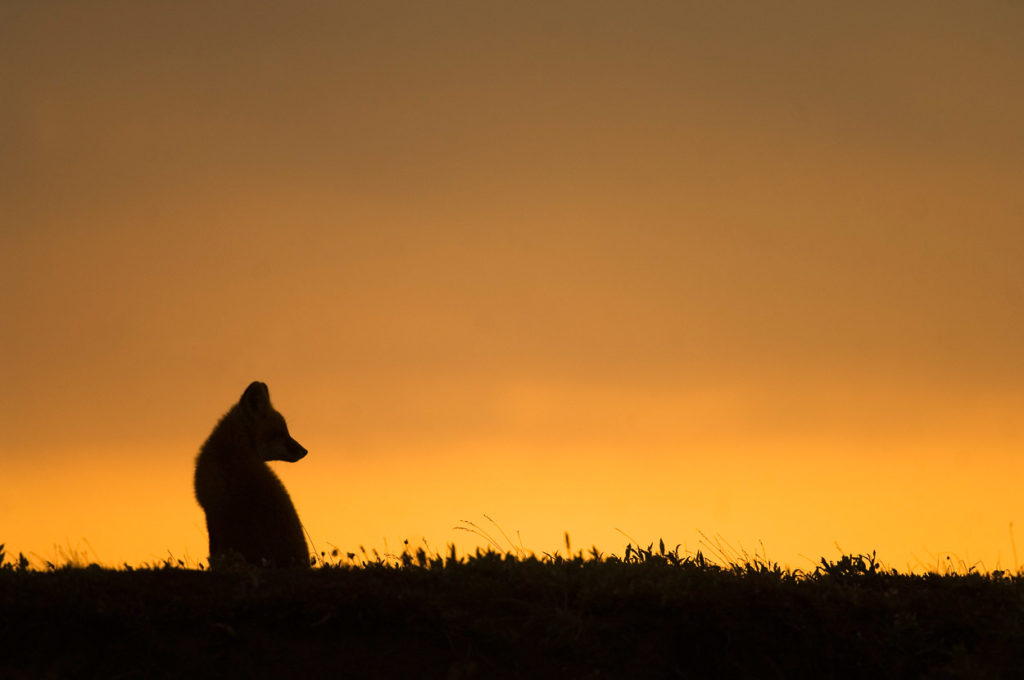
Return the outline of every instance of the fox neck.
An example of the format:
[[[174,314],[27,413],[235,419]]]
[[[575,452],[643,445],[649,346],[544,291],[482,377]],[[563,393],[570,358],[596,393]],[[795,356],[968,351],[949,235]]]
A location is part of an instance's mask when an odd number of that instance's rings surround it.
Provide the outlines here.
[[[259,451],[255,437],[250,428],[245,427],[245,414],[238,414],[234,412],[240,407],[236,406],[226,414],[213,430],[203,448],[217,451],[219,455],[234,459],[241,463],[247,463],[265,466],[264,462],[259,455]]]

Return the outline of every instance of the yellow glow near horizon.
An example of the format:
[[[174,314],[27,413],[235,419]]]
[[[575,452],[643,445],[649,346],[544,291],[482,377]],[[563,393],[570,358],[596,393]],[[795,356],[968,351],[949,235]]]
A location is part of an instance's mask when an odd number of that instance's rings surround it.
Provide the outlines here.
[[[978,439],[986,420],[1002,421],[1008,414],[985,413],[925,438],[909,433],[876,432],[839,446],[828,431],[803,437],[769,432],[724,437],[706,408],[695,414],[701,434],[666,433],[667,422],[639,424],[633,417],[653,417],[647,404],[622,417],[632,422],[628,431],[606,421],[618,404],[586,405],[591,413],[580,422],[564,422],[565,403],[581,406],[567,394],[552,403],[550,387],[539,392],[549,398],[530,403],[517,388],[510,419],[515,433],[432,449],[410,442],[347,444],[292,428],[312,454],[295,465],[273,464],[297,503],[314,546],[321,551],[357,552],[360,546],[396,554],[405,540],[437,550],[452,542],[465,552],[487,544],[480,536],[454,529],[463,520],[475,521],[509,547],[485,514],[526,549],[538,552],[564,551],[562,532],[569,531],[575,548],[597,547],[604,552],[621,554],[627,541],[682,543],[685,550],[711,553],[704,536],[800,568],[810,568],[819,557],[876,550],[886,563],[902,568],[934,568],[942,555],[989,569],[1015,567],[1010,530],[1022,466],[1013,438]],[[15,468],[5,510],[17,520],[5,537],[9,550],[26,550],[38,561],[58,561],[68,546],[106,564],[141,563],[173,556],[194,561],[206,558],[203,516],[191,496],[191,452],[183,449],[151,449],[126,472],[123,461],[139,456],[136,451],[69,451],[49,465],[31,464]],[[661,396],[656,402],[670,413],[677,405]],[[86,464],[67,466],[72,456],[84,456]],[[689,435],[689,444],[670,442]],[[543,422],[554,414],[560,425]]]

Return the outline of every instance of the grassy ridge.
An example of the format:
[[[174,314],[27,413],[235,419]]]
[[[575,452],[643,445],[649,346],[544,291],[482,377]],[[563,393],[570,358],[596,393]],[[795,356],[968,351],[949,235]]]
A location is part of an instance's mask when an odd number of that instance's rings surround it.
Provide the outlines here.
[[[719,677],[796,678],[1012,677],[1024,669],[1024,574],[905,575],[880,568],[871,556],[846,556],[835,562],[823,561],[814,572],[794,572],[760,561],[719,566],[668,550],[628,548],[624,557],[538,557],[482,552],[464,558],[407,551],[395,559],[300,570],[269,570],[243,567],[211,573],[166,566],[131,570],[72,567],[35,571],[8,564],[0,569],[0,677],[428,677]]]

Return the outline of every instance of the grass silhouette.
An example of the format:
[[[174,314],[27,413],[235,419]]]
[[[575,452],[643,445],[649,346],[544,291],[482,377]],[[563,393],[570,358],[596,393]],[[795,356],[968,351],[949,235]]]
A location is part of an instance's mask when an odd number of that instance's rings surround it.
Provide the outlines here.
[[[276,677],[337,675],[359,677],[696,677],[822,678],[1009,677],[1024,667],[1024,573],[1009,571],[908,574],[883,566],[872,553],[821,559],[813,569],[794,570],[703,536],[702,549],[690,555],[676,546],[627,544],[622,556],[573,549],[566,534],[566,553],[533,554],[499,530],[488,531],[488,547],[465,555],[404,544],[400,553],[370,551],[321,553],[316,569],[262,569],[242,564],[220,571],[192,569],[172,557],[155,564],[115,569],[69,563],[34,570],[24,556],[9,559],[0,548],[0,677]],[[487,527],[465,522],[466,531],[484,533]]]

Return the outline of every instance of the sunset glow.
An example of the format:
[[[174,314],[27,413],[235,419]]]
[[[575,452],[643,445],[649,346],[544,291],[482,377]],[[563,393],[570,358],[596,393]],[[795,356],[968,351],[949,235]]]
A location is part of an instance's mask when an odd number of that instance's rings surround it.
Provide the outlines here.
[[[702,535],[801,569],[843,552],[871,552],[895,568],[932,569],[947,557],[986,569],[1024,567],[1024,459],[1024,42],[1024,7],[1011,3],[834,6],[709,3],[298,3],[181,3],[117,6],[67,1],[0,8],[0,291],[0,542],[40,563],[72,550],[109,565],[175,558],[206,560],[206,525],[191,490],[195,454],[215,424],[252,380],[262,380],[308,456],[295,464],[275,463],[317,551],[400,550],[402,542],[471,550],[487,541],[454,527],[491,518],[515,541],[537,552],[591,547],[620,554],[629,540],[707,549]]]

